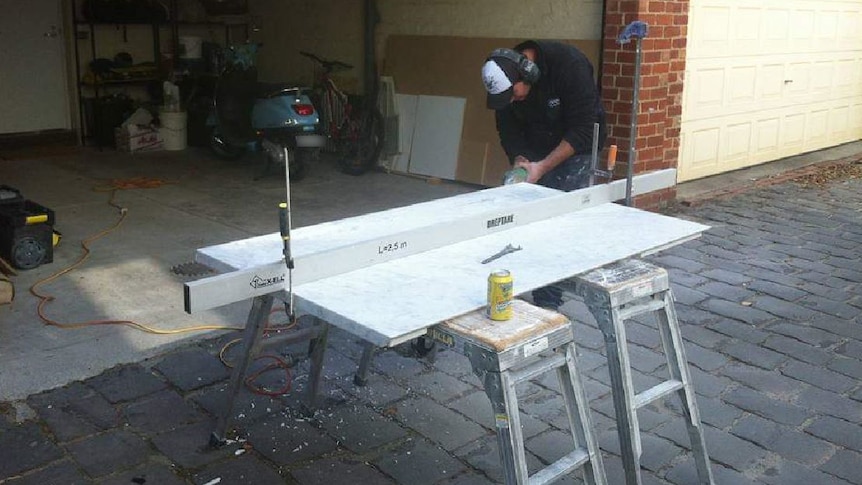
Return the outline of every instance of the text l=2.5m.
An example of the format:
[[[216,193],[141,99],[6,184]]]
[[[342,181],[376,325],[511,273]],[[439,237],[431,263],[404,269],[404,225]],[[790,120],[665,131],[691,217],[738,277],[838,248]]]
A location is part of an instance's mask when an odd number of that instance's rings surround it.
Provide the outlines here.
[[[402,250],[406,249],[409,244],[405,241],[394,241],[378,246],[378,254],[382,255],[384,254],[391,253]]]

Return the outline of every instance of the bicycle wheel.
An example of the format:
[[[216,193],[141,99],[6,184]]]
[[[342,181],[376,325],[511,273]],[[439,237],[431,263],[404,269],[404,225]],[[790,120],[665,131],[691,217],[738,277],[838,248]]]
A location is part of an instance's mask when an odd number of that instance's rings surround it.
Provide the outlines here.
[[[383,118],[379,110],[374,109],[363,116],[353,128],[356,136],[351,136],[344,140],[339,155],[339,161],[342,172],[351,175],[361,175],[374,167],[382,150],[384,133]]]

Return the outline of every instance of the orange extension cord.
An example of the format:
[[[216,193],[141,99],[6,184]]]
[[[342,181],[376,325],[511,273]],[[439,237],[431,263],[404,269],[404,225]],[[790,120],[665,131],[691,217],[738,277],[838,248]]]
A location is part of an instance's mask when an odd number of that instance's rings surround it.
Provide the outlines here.
[[[168,183],[158,179],[137,177],[129,179],[113,179],[107,187],[95,187],[93,191],[110,192],[109,205],[118,209],[120,217],[112,226],[85,239],[81,243],[83,253],[73,264],[33,284],[28,291],[38,299],[37,314],[46,325],[67,329],[72,329],[103,325],[125,325],[150,334],[168,335],[211,330],[243,330],[245,327],[239,327],[216,325],[202,325],[170,330],[159,329],[130,320],[113,319],[97,320],[69,323],[62,323],[45,315],[45,306],[56,298],[39,292],[38,288],[76,269],[88,259],[91,251],[89,244],[109,234],[121,226],[127,217],[128,210],[114,202],[118,190],[157,188]],[[245,383],[253,392],[264,395],[275,396],[287,393],[291,387],[291,376],[288,363],[278,356],[270,355],[261,355],[256,359],[268,359],[274,361],[246,378]],[[275,391],[270,391],[254,385],[253,382],[264,373],[279,368],[285,370],[287,377],[285,388]],[[297,324],[296,320],[283,325],[271,326],[267,317],[264,333],[290,329]],[[241,341],[241,339],[236,339],[226,343],[218,355],[223,364],[229,368],[233,366],[226,362],[224,355],[229,347]],[[269,315],[283,309],[277,307],[271,311]]]

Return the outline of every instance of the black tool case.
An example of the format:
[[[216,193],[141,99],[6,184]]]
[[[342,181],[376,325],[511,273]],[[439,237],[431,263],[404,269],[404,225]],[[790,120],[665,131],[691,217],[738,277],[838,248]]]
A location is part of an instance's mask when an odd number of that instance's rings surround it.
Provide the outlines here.
[[[19,269],[32,269],[44,264],[53,262],[53,228],[55,216],[52,210],[24,198],[17,189],[0,184],[0,256],[13,266]]]

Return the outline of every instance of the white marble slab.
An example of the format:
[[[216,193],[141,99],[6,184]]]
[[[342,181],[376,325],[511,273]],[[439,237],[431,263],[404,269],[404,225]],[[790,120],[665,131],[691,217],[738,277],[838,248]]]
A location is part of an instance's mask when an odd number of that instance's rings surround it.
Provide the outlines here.
[[[648,252],[696,237],[708,227],[699,224],[613,204],[606,204],[511,229],[294,287],[298,310],[317,316],[379,346],[392,346],[421,334],[429,327],[441,321],[483,307],[486,299],[486,279],[491,270],[501,268],[512,271],[516,293],[522,293],[593,269],[618,260]],[[480,262],[507,244],[520,245],[522,249],[485,266]]]
[[[292,256],[296,264],[292,275],[294,283],[303,283],[372,265],[506,229],[510,226],[529,223],[620,199],[625,196],[625,179],[566,193],[531,184],[504,186],[298,229],[291,232]],[[249,294],[250,281],[274,281],[286,279],[282,255],[282,241],[277,233],[199,249],[195,260],[224,272],[233,272],[232,277],[222,275],[186,284],[187,311],[201,310],[260,295],[271,289],[252,284],[256,289]],[[675,170],[664,170],[634,177],[631,194],[636,195],[673,185],[675,178]]]
[[[457,220],[482,215],[494,210],[504,213],[511,212],[527,203],[547,198],[564,195],[558,191],[533,184],[516,184],[508,186],[478,191],[368,214],[295,229],[291,231],[291,249],[293,257],[297,260],[370,241],[386,240],[392,236],[423,228],[452,223]],[[232,271],[257,267],[281,260],[284,246],[278,232],[198,249],[196,253],[196,260],[219,271]]]

